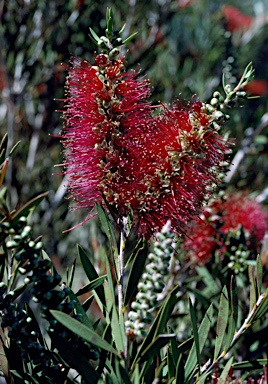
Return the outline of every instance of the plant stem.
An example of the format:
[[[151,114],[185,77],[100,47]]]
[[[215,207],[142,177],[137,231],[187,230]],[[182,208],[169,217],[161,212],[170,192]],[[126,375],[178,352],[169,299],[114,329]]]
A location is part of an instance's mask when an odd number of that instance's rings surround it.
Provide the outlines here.
[[[215,366],[231,349],[242,335],[244,333],[250,328],[257,311],[267,297],[267,293],[263,294],[261,294],[258,299],[253,308],[245,320],[243,324],[240,329],[236,332],[229,346],[226,351],[223,351],[219,357],[210,365],[210,361],[209,361],[202,367],[201,368],[202,375],[210,373],[214,368]]]

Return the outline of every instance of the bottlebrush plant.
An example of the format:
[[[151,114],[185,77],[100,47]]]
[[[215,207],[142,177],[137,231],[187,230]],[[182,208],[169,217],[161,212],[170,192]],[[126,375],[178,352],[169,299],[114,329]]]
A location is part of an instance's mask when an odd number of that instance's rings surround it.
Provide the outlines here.
[[[225,109],[234,106],[247,96],[243,89],[253,76],[252,65],[248,65],[236,88],[224,83],[225,98],[217,90],[208,104],[195,99],[187,103],[178,100],[170,107],[160,104],[154,107],[149,100],[150,89],[148,80],[139,77],[138,71],[126,71],[121,47],[132,38],[122,40],[120,31],[114,31],[112,10],[108,10],[106,36],[98,37],[92,29],[91,36],[101,51],[91,62],[72,57],[68,70],[63,114],[64,126],[61,137],[64,148],[64,173],[68,179],[69,196],[75,201],[75,208],[85,208],[85,222],[97,214],[109,245],[97,244],[98,263],[105,272],[99,276],[91,255],[78,245],[77,250],[88,283],[74,292],[75,262],[63,282],[45,251],[40,237],[35,238],[30,224],[31,214],[47,194],[40,195],[18,210],[10,210],[6,201],[7,190],[3,184],[11,153],[7,153],[7,135],[3,138],[0,151],[1,175],[0,211],[1,267],[0,299],[1,333],[1,372],[6,383],[128,383],[222,383],[233,382],[233,372],[256,369],[260,382],[267,382],[267,373],[264,368],[268,358],[263,351],[265,330],[264,317],[267,311],[268,300],[262,284],[263,267],[259,255],[249,270],[250,288],[246,311],[240,307],[235,274],[221,286],[222,279],[215,279],[204,266],[197,267],[195,277],[180,256],[182,236],[187,234],[188,225],[200,212],[203,205],[219,187],[229,162],[231,142],[223,132],[223,125],[229,117]],[[259,353],[251,362],[238,360],[241,337],[247,332],[257,342]],[[93,316],[93,306],[98,308],[98,318]],[[85,300],[81,299],[84,294],[90,295]]]

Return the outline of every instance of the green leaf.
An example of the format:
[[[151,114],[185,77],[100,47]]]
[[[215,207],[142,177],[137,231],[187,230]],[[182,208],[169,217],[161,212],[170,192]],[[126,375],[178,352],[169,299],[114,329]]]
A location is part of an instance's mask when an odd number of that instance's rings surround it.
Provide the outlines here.
[[[232,366],[233,358],[232,356],[228,361],[223,370],[220,376],[220,378],[219,382],[221,383],[225,383],[227,382],[227,378],[231,367]]]
[[[117,243],[113,227],[110,221],[107,213],[99,203],[98,204],[97,202],[96,207],[98,214],[98,216],[101,222],[103,230],[104,230],[110,242],[114,257],[118,256],[118,252]]]
[[[83,303],[82,306],[85,311],[86,312],[89,308],[95,298],[93,294],[92,296],[88,297]]]
[[[78,245],[77,248],[79,256],[85,272],[90,282],[95,280],[99,278],[98,274],[95,269],[89,258],[83,249]],[[100,286],[95,289],[95,291],[101,302],[104,306],[106,305],[105,300],[104,290],[103,286]]]
[[[113,13],[111,8],[108,8],[107,11],[106,15],[106,19],[108,34],[111,35],[112,35],[113,29]]]
[[[184,383],[185,377],[184,368],[185,366],[183,358],[183,355],[181,354],[177,362],[176,369],[176,383]]]
[[[191,300],[189,298],[189,303],[190,315],[192,326],[194,341],[193,350],[195,350],[196,358],[196,362],[198,366],[199,374],[200,372],[200,365],[201,367],[200,358],[200,354],[199,337],[198,332],[197,321],[195,313]],[[186,377],[188,376],[186,372]],[[187,368],[186,371],[187,373]]]
[[[126,306],[131,298],[137,287],[138,282],[142,274],[146,260],[147,252],[148,252],[148,248],[144,242],[143,241],[142,247],[138,248],[137,252],[134,258],[129,274],[125,291],[124,300],[124,306]]]
[[[213,277],[205,266],[196,266],[196,270],[204,283],[207,287],[207,289],[203,291],[203,294],[206,295],[206,290],[211,296],[219,293],[219,289],[216,283],[215,277]]]
[[[121,357],[113,347],[94,331],[78,321],[74,319],[70,316],[66,314],[56,310],[50,310],[51,314],[62,324],[67,328],[76,334],[80,337],[89,342],[100,348],[112,353],[121,358]]]
[[[1,166],[4,161],[6,157],[6,152],[8,141],[8,135],[6,132],[2,139],[0,145],[0,164]]]
[[[101,42],[100,38],[98,36],[94,31],[93,29],[89,28],[89,29],[94,41],[98,44]]]
[[[109,294],[109,302],[107,299],[106,295],[105,295],[107,306],[110,304],[110,309],[116,303],[115,299],[115,295],[114,284],[111,270],[110,263],[109,259],[108,258],[106,254],[106,264],[107,280],[110,291]]]
[[[49,269],[49,270],[54,277],[57,273],[56,269],[54,265],[51,260],[51,259],[46,252],[42,249],[41,254],[42,252],[42,256],[44,260],[48,260],[51,264],[50,268]]]
[[[230,305],[231,313],[233,314],[233,318],[236,326],[238,319],[238,294],[237,289],[236,280],[235,276],[232,275],[230,285]]]
[[[244,81],[248,81],[248,82],[252,80],[254,76],[254,70],[252,64],[252,62],[250,62],[246,67],[238,84],[237,87],[240,87],[243,83]]]
[[[201,354],[208,336],[209,331],[212,323],[213,317],[213,307],[212,303],[206,312],[206,313],[203,319],[199,328],[198,332],[199,354]],[[188,381],[192,376],[194,371],[194,369],[198,361],[197,356],[195,342],[192,346],[185,364],[185,377]],[[187,340],[188,346],[192,340],[192,338]],[[195,335],[194,340],[198,339]]]
[[[75,271],[76,265],[76,259],[74,259],[74,260],[71,267],[70,273],[69,274],[69,269],[67,269],[67,286],[71,288],[72,288],[72,286],[74,278]]]
[[[126,26],[126,24],[124,24],[119,31],[119,34],[121,34],[124,30]]]
[[[236,331],[236,323],[234,319],[233,313],[231,313],[228,320],[228,330],[226,338],[224,347],[224,351],[226,351],[227,352],[230,346]]]
[[[226,94],[226,84],[227,86],[226,81],[226,77],[224,73],[222,75],[222,86]]]
[[[108,275],[103,275],[92,281],[81,288],[76,292],[76,296],[79,296],[89,292],[96,289],[97,288],[102,285],[107,276]]]
[[[196,381],[196,383],[200,384],[204,384],[206,380],[206,379],[210,373],[205,373],[201,375],[200,378],[199,377]]]
[[[180,354],[178,348],[178,343],[176,339],[174,338],[173,337],[170,341],[170,347],[169,349],[171,353],[173,361],[174,361],[174,365],[176,365],[177,361],[179,358]],[[168,333],[173,333],[171,328],[169,326],[168,329]]]
[[[226,329],[228,321],[229,313],[229,307],[228,294],[226,286],[225,285],[221,293],[220,302],[218,316],[216,328],[216,337],[214,355],[214,360],[216,360],[217,359],[220,352],[225,334]]]
[[[170,340],[175,338],[177,336],[174,334],[164,334],[162,335],[158,335],[150,345],[145,349],[141,355],[139,363],[142,363],[152,358],[158,354],[161,348],[165,346]]]
[[[125,348],[125,334],[123,334],[121,326],[119,322],[118,314],[113,296],[113,295],[107,282],[105,282],[105,294],[106,300],[109,306],[108,309],[107,313],[106,318],[107,323],[111,325],[111,330],[114,342],[119,353],[124,352]],[[110,313],[110,318],[108,318],[108,313]]]
[[[138,352],[135,357],[130,370],[134,370],[136,364],[140,359],[142,354],[158,335],[163,333],[164,328],[165,328],[174,308],[175,304],[177,303],[177,299],[176,295],[180,287],[177,286],[169,293],[166,299],[162,304],[150,328],[148,333],[143,342]]]
[[[28,202],[21,208],[12,216],[12,222],[15,224],[17,224],[20,218],[20,217],[25,216],[27,217],[32,210],[38,206],[41,202],[48,194],[48,192],[46,192],[39,195],[32,199]]]
[[[127,38],[123,41],[123,44],[127,44],[129,42],[136,36],[137,32],[134,33]]]
[[[200,292],[199,290],[189,287],[187,288],[189,293],[193,293],[200,304],[202,304],[206,308],[210,305],[210,301],[207,297],[207,296]]]
[[[254,274],[254,267],[250,265],[249,264],[248,270],[250,286],[250,311],[252,310],[256,302],[256,297],[257,297],[255,281]]]
[[[181,287],[177,286],[173,288],[173,290],[168,294],[167,298],[162,306],[160,307],[159,314],[158,322],[156,322],[156,328],[154,336],[154,338],[158,335],[162,333],[167,325],[168,322],[173,311],[174,307],[178,300],[176,296],[180,288]]]
[[[256,281],[258,296],[260,296],[261,292],[262,281],[263,273],[262,261],[260,255],[258,255],[256,262]]]
[[[75,313],[80,315],[81,317],[81,322],[91,329],[93,330],[93,327],[90,321],[89,320],[87,315],[84,309],[80,303],[75,293],[70,289],[68,294],[70,299],[74,304],[74,309]]]
[[[194,339],[195,338],[191,337],[189,338],[185,341],[182,343],[177,347],[179,355],[180,354],[182,354],[189,350],[192,346],[194,341]]]
[[[116,368],[118,369],[116,369],[118,373],[118,376],[120,376],[122,380],[121,382],[125,384],[132,384],[130,380],[129,375],[127,371],[122,365],[117,359],[116,361]]]
[[[9,153],[9,156],[10,158],[20,143],[20,141],[18,141],[12,148]]]
[[[176,368],[175,361],[176,363],[178,359],[173,359],[172,350],[170,346],[168,349],[167,347],[167,359],[168,375],[168,379],[170,383],[170,380],[174,378],[176,374]],[[173,339],[170,340],[174,340],[174,337]]]
[[[236,370],[248,370],[262,368],[268,365],[268,359],[257,359],[255,360],[248,361],[244,361],[238,362],[233,364],[233,369]]]
[[[58,334],[51,335],[53,344],[57,348],[59,352],[61,357],[68,363],[70,367],[74,368],[83,378],[84,384],[97,384],[100,377],[99,373],[95,370],[88,360],[81,354],[77,348],[73,348],[72,344],[69,343],[66,339],[58,337]]]

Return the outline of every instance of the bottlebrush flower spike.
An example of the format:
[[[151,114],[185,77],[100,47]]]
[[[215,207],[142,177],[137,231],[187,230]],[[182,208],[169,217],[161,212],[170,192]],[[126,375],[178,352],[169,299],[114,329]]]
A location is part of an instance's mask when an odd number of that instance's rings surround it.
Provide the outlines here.
[[[241,31],[249,29],[252,25],[254,20],[252,17],[241,12],[240,11],[240,10],[235,7],[229,5],[225,5],[222,9],[222,12],[225,19],[226,20],[227,28],[230,32]]]
[[[228,266],[238,271],[243,269],[242,264],[248,259],[255,259],[261,248],[261,244],[268,227],[268,213],[264,211],[261,205],[244,194],[238,193],[234,193],[215,199],[210,200],[207,207],[204,208],[199,220],[195,221],[187,233],[189,237],[184,240],[183,247],[188,258],[195,262],[204,264],[210,261],[215,250],[223,261],[227,256],[228,262]]]
[[[95,56],[94,64],[73,57],[68,68],[69,73],[66,84],[67,92],[64,115],[65,124],[62,134],[65,162],[65,173],[69,178],[69,187],[70,197],[74,199],[77,208],[86,208],[90,212],[85,221],[92,217],[95,204],[99,201],[119,222],[124,217],[131,215],[135,229],[139,235],[148,239],[162,228],[169,219],[171,222],[171,230],[177,234],[184,231],[187,224],[199,211],[205,197],[213,192],[217,186],[219,175],[224,169],[223,165],[230,144],[218,132],[224,120],[224,114],[211,105],[192,100],[186,107],[180,102],[175,102],[171,109],[161,105],[156,108],[148,100],[150,93],[150,85],[148,80],[139,77],[136,70],[126,71],[123,57],[119,57],[119,52],[107,38],[100,38],[94,34],[94,39],[99,46],[104,46],[105,52]],[[121,46],[121,39],[114,40]],[[110,29],[107,36],[112,36]]]
[[[110,60],[107,54],[96,55],[94,66],[86,61],[82,61],[76,58],[72,59],[66,84],[67,88],[66,109],[64,113],[65,125],[62,135],[65,152],[65,172],[69,177],[69,189],[71,197],[76,201],[78,208],[93,209],[96,202],[106,202],[118,209],[120,214],[126,215],[130,212],[126,202],[122,200],[121,191],[127,190],[131,175],[127,171],[129,167],[127,141],[126,137],[130,135],[132,130],[139,130],[143,131],[148,123],[151,112],[150,105],[145,99],[150,93],[148,80],[138,80],[136,71],[124,72],[124,59]]]

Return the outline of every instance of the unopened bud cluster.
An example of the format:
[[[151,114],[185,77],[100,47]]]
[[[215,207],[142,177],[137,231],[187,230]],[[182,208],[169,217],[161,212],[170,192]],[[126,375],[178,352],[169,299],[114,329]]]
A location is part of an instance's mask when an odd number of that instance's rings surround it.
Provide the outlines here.
[[[226,108],[231,108],[237,105],[241,105],[241,100],[249,98],[247,94],[244,90],[245,86],[251,81],[254,76],[254,71],[250,62],[246,68],[238,84],[234,86],[229,82],[225,84],[226,77],[223,78],[223,85],[225,93],[224,97],[220,92],[216,91],[213,94],[213,96],[209,103],[205,104],[205,109],[212,115],[214,128],[218,131],[221,127],[221,123],[222,124],[231,117],[225,112]]]
[[[229,230],[225,243],[227,246],[227,250],[226,254],[230,260],[227,265],[229,269],[230,269],[236,274],[243,272],[247,269],[249,262],[250,255],[250,251],[247,246],[246,242],[247,242],[249,236],[247,232],[241,227],[233,231]]]
[[[171,259],[174,253],[174,249],[171,247],[174,240],[174,234],[170,232],[170,222],[168,222],[156,236],[157,240],[154,242],[152,251],[148,254],[149,263],[146,265],[145,270],[138,285],[138,292],[136,296],[136,300],[132,302],[131,307],[132,310],[128,313],[128,319],[126,322],[126,331],[128,335],[136,336],[140,336],[142,337],[146,335],[146,327],[152,322],[159,300],[159,296],[163,291],[165,287],[164,281],[166,276],[169,275]]]
[[[40,308],[41,316],[49,322],[48,333],[57,335],[57,339],[64,339],[90,359],[94,359],[98,358],[98,351],[88,343],[86,343],[70,331],[65,329],[59,322],[52,317],[50,310],[55,309],[66,313],[71,314],[78,319],[79,315],[75,313],[75,303],[69,300],[69,289],[64,286],[63,289],[58,288],[61,278],[60,274],[51,271],[52,264],[49,259],[41,257],[40,252],[43,246],[39,240],[33,240],[31,236],[32,229],[27,223],[27,218],[23,216],[10,222],[6,221],[0,224],[0,238],[5,241],[6,249],[10,252],[16,269],[21,275],[26,275],[24,279],[24,285],[14,290],[9,285],[9,281],[0,283],[0,325],[3,330],[8,330],[8,338],[19,347],[24,363],[38,365],[36,372],[37,377],[44,376],[50,382],[62,382],[61,375],[65,376],[67,367],[57,361],[40,341],[42,337],[36,329],[35,322],[26,310],[21,310],[15,302],[17,298],[28,286],[29,292],[32,296],[33,301],[40,304]]]

